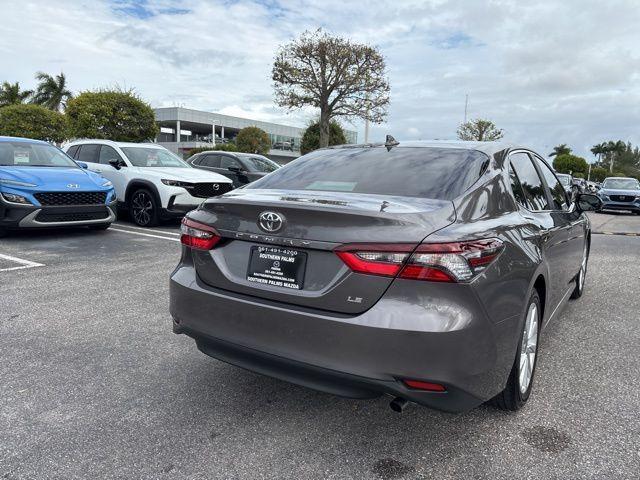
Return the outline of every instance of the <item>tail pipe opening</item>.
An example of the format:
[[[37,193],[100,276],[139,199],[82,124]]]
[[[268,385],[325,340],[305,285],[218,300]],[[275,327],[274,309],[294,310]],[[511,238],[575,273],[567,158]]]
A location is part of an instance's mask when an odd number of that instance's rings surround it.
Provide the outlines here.
[[[398,413],[402,413],[409,403],[406,399],[399,397],[395,397],[390,403],[390,408],[394,411]]]

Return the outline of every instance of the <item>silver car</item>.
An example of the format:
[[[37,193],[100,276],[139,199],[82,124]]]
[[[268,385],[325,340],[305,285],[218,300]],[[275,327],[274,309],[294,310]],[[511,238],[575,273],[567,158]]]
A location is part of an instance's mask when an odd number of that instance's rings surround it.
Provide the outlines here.
[[[465,411],[489,400],[503,409],[518,410],[531,395],[541,329],[559,315],[566,300],[582,296],[591,240],[589,221],[582,212],[599,208],[598,197],[582,193],[573,204],[548,163],[530,149],[498,143],[389,142],[383,144],[347,146],[317,150],[242,188],[205,202],[182,221],[182,259],[171,276],[171,309],[174,332],[194,338],[201,352],[232,364],[304,386],[352,398],[371,398],[384,394],[392,395],[391,407],[400,412],[409,401],[450,412]]]

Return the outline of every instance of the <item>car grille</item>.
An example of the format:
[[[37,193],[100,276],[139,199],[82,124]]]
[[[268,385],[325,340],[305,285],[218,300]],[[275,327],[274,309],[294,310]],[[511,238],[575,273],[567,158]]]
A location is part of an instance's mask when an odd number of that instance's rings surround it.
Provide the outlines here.
[[[101,211],[83,212],[67,212],[63,213],[49,212],[42,211],[36,216],[35,220],[42,223],[65,222],[75,222],[95,220],[105,219],[109,217],[108,211],[106,209]]]
[[[610,199],[617,202],[631,202],[635,200],[635,195],[610,195]]]
[[[85,205],[94,205],[105,204],[107,192],[51,192],[49,193],[38,193],[34,194],[35,197],[42,206],[62,206]]]
[[[195,183],[189,190],[190,194],[195,197],[202,198],[207,198],[220,195],[229,191],[232,190],[232,183]]]

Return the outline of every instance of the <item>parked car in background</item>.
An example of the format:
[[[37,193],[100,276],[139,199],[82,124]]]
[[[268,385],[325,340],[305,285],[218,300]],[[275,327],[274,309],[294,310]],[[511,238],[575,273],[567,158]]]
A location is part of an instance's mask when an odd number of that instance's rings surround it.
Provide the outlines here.
[[[569,195],[573,195],[574,190],[573,189],[573,178],[571,175],[567,174],[562,174],[556,173],[556,175],[564,189]]]
[[[637,179],[624,177],[608,177],[602,183],[598,194],[602,202],[602,210],[628,211],[640,215],[640,183]]]
[[[115,218],[115,206],[116,196],[111,182],[97,174],[83,169],[60,149],[43,141],[11,137],[0,137],[0,236],[13,229],[56,227],[87,226],[93,229],[107,229]]]
[[[262,155],[256,154],[214,151],[206,151],[195,154],[186,161],[196,168],[210,171],[223,175],[232,180],[234,188],[242,186],[260,178],[280,168],[279,164]]]
[[[273,149],[280,150],[286,150],[293,151],[293,143],[288,141],[282,141],[280,142],[275,142],[273,145]]]
[[[111,181],[115,188],[119,207],[128,211],[132,220],[140,226],[149,227],[156,225],[161,219],[180,218],[187,212],[197,207],[204,199],[228,192],[233,188],[230,180],[222,175],[193,168],[187,163],[163,147],[155,144],[147,143],[128,143],[105,140],[81,140],[66,145],[65,149],[68,154],[90,170],[100,174]]]
[[[586,191],[590,193],[597,193],[600,188],[599,184],[595,182],[589,181],[587,181],[586,184]]]
[[[573,177],[572,180],[572,186],[576,189],[578,193],[584,193],[586,189],[586,182],[583,178]]]
[[[400,412],[409,401],[448,411],[461,412],[492,398],[500,409],[518,410],[531,394],[538,353],[539,332],[561,313],[565,300],[583,295],[591,237],[590,223],[582,212],[600,207],[597,196],[582,194],[572,204],[554,172],[544,159],[530,150],[492,142],[395,142],[392,138],[386,144],[342,146],[315,151],[240,189],[206,201],[182,220],[182,259],[171,276],[170,291],[174,332],[192,336],[201,352],[241,367],[320,390],[353,398],[372,398],[384,393],[394,396],[391,407]]]

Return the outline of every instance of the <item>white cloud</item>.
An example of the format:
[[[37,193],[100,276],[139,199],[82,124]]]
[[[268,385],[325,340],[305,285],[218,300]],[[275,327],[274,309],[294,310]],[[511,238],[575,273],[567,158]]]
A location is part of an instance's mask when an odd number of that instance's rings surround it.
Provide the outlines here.
[[[569,143],[578,152],[589,157],[588,147],[603,140],[620,138],[639,144],[640,56],[637,52],[640,18],[637,1],[613,0],[605,3],[580,0],[499,1],[483,2],[457,0],[349,2],[334,0],[314,1],[302,0],[222,1],[188,0],[178,4],[166,0],[89,2],[77,0],[11,2],[0,0],[4,20],[0,38],[0,80],[19,81],[25,88],[33,87],[35,71],[66,72],[72,90],[78,91],[116,84],[133,88],[154,106],[178,105],[303,126],[315,113],[310,111],[287,113],[273,104],[270,70],[276,47],[308,28],[321,28],[379,46],[387,58],[393,98],[387,124],[372,127],[371,138],[382,138],[388,132],[400,139],[453,138],[464,113],[464,94],[470,94],[469,116],[490,118],[505,131],[508,140],[532,146],[546,155],[556,143]],[[362,140],[364,125],[356,123]]]

